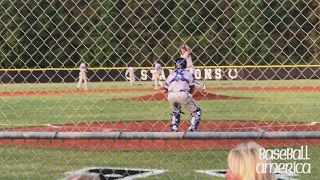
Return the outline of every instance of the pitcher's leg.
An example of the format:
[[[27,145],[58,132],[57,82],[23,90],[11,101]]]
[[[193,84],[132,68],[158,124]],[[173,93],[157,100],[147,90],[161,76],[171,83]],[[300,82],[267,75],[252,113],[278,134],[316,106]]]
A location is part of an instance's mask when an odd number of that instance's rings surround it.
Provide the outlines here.
[[[77,85],[77,89],[80,89],[81,84],[83,80],[83,78],[80,72],[79,74],[79,79]]]
[[[86,74],[83,75],[84,86],[86,91],[88,90],[88,80]]]
[[[195,80],[194,82],[196,86],[201,87],[204,91],[206,89],[205,84],[200,83],[199,81]]]
[[[161,88],[163,85],[163,84],[160,79],[159,77],[158,82]]]
[[[156,77],[154,81],[155,88],[153,89],[158,89],[158,79]]]

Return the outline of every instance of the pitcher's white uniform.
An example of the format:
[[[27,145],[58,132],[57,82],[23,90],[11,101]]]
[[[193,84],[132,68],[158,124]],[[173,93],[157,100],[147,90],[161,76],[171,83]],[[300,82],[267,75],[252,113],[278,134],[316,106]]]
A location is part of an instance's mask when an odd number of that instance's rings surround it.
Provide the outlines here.
[[[191,55],[191,51],[189,47],[185,44],[181,46],[181,53],[180,57],[184,59],[186,62],[186,70],[189,70],[193,75],[194,77],[195,73],[195,69],[192,59]],[[197,85],[197,86],[202,88],[205,92],[206,89],[205,84],[203,84],[199,82],[196,79],[195,81],[195,85]]]
[[[79,73],[79,80],[77,85],[77,89],[81,89],[80,88],[82,81],[84,82],[84,86],[85,90],[88,90],[87,84],[88,84],[87,76],[86,72],[87,74],[87,68],[85,63],[83,62],[82,62],[79,67],[80,72]]]
[[[195,68],[193,64],[192,58],[190,54],[192,52],[186,51],[182,54],[181,53],[181,58],[185,59],[186,61],[186,70],[190,71],[194,76],[195,73]]]

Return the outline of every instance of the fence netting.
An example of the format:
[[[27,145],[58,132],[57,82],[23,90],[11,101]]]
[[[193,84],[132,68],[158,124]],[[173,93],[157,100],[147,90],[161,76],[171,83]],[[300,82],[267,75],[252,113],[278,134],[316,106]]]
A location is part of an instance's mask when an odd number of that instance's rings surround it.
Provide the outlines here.
[[[228,169],[228,153],[242,143],[255,142],[264,150],[259,153],[271,153],[271,164],[278,179],[320,179],[319,162],[320,126],[319,122],[319,89],[320,16],[319,1],[273,0],[197,0],[193,1],[177,0],[98,0],[94,1],[82,0],[1,0],[0,5],[0,145],[1,179],[66,179],[71,175],[88,173],[100,179],[223,179]],[[190,49],[194,67],[193,78],[201,85],[188,95],[199,108],[193,113],[183,106],[178,115],[174,113],[168,101],[168,94],[161,91],[166,79],[175,68],[176,59],[180,57],[183,49],[187,45]],[[189,132],[190,124],[201,115],[201,120],[196,132]],[[172,132],[172,119],[181,117],[177,132]],[[157,75],[156,63],[161,66],[161,74]]]

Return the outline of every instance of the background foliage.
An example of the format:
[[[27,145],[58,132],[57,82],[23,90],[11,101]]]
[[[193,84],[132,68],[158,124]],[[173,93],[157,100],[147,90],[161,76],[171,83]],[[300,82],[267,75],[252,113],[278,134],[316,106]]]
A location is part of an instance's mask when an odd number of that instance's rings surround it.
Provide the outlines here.
[[[87,60],[91,67],[116,67],[125,66],[130,62],[137,66],[151,66],[154,59],[160,59],[164,65],[171,65],[172,60],[179,55],[179,48],[184,42],[193,48],[193,58],[196,65],[233,65],[298,64],[318,64],[319,40],[319,12],[317,0],[303,1],[285,0],[281,1],[257,0],[215,0],[205,1],[163,0],[147,1],[101,0],[92,1],[78,0],[74,1],[60,0],[36,0],[20,1],[2,0],[0,4],[0,45],[1,49],[0,58],[0,68],[30,68],[59,67],[76,67],[82,59]]]

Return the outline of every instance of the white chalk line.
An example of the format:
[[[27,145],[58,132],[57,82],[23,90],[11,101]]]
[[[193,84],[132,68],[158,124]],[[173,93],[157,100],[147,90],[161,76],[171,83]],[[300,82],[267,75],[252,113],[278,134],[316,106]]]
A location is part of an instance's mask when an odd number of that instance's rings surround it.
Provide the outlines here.
[[[59,127],[63,127],[62,126],[58,126],[49,124],[0,124],[0,126],[4,126],[9,127],[11,126],[13,128],[17,127],[18,128],[36,127],[46,127],[44,126],[51,127],[57,127],[55,128]]]
[[[92,127],[76,127],[76,123],[74,126],[70,125],[62,125],[60,126],[48,124],[0,124],[0,128],[2,126],[12,128],[18,129],[23,128],[33,128],[48,127],[56,129],[102,129],[102,131],[110,131],[115,129],[117,128],[110,128]]]
[[[234,127],[230,126],[229,128],[221,128],[224,129],[233,129],[237,130],[252,129],[260,131],[266,131],[262,128],[268,129],[279,128],[296,127],[306,127],[313,126],[319,124],[318,122],[310,122],[312,123],[304,124],[284,124],[280,125],[282,124],[274,125],[273,124],[267,125],[263,125],[261,126],[257,124],[256,126],[245,126],[245,125],[241,127]],[[218,126],[217,128],[219,128]]]

